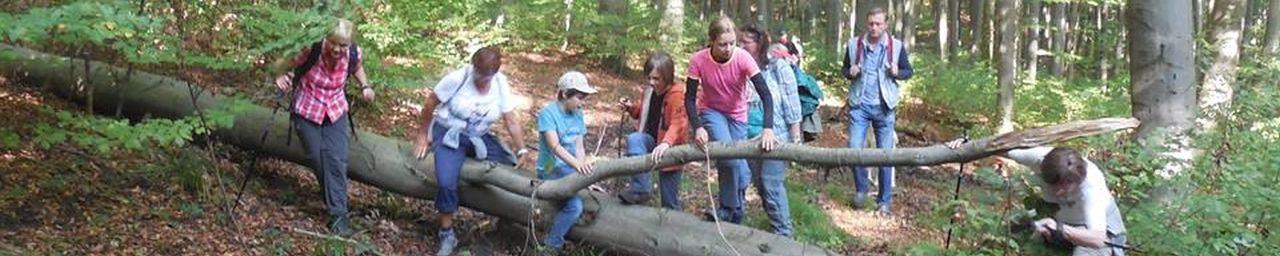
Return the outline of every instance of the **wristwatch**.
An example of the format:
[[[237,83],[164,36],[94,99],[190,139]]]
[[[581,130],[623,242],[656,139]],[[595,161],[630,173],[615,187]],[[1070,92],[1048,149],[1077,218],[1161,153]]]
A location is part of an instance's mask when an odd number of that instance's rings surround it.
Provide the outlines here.
[[[528,153],[528,149],[526,149],[522,148],[516,152],[516,156],[519,157],[527,153]]]

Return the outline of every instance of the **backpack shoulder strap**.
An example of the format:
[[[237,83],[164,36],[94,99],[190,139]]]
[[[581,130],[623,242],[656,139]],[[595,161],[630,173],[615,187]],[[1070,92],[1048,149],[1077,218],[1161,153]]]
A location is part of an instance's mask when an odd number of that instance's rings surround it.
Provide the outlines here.
[[[854,64],[857,65],[861,65],[862,60],[864,53],[865,46],[864,43],[865,36],[866,35],[855,38],[856,42],[856,52],[855,57],[856,59]]]
[[[321,53],[322,42],[314,42],[309,49],[307,57],[305,61],[294,69],[293,85],[296,86],[300,85],[301,78],[315,65],[319,58]]]
[[[349,47],[349,55],[348,64],[347,75],[350,76],[354,75],[357,70],[355,67],[360,63],[360,54],[358,46],[353,42]]]
[[[472,72],[472,68],[468,67],[464,72],[464,76],[460,83],[450,95],[446,98],[441,99],[440,105],[446,105],[460,92],[461,88],[465,86],[469,79]]]

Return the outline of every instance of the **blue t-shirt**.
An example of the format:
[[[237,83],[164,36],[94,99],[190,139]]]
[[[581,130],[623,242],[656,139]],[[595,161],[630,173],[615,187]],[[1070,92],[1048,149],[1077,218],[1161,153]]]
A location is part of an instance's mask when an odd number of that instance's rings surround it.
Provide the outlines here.
[[[569,167],[567,163],[555,155],[543,136],[545,132],[552,131],[557,133],[559,144],[571,154],[576,156],[576,141],[583,136],[585,136],[586,130],[583,111],[579,108],[566,112],[558,101],[553,101],[542,108],[537,114],[537,128],[540,140],[539,145],[539,154],[537,168],[539,177],[545,177],[549,170],[556,170],[553,168]]]

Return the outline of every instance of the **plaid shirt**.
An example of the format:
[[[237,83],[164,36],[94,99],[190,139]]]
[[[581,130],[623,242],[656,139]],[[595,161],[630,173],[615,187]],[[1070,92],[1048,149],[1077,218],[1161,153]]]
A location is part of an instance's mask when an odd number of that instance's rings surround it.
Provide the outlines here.
[[[802,120],[801,108],[799,100],[798,90],[798,86],[793,69],[786,60],[779,58],[771,58],[770,63],[767,67],[763,69],[761,74],[765,79],[771,94],[775,98],[772,102],[775,113],[773,128],[778,129],[786,129],[786,125],[798,123]],[[753,90],[749,89],[747,93],[749,108],[752,111],[759,111],[763,113],[763,103],[758,94]]]
[[[348,69],[358,67],[348,67],[349,50],[345,50],[338,59],[331,58],[329,53],[322,53],[316,63],[307,73],[294,75],[302,75],[300,82],[300,90],[294,103],[294,113],[308,120],[318,124],[323,124],[325,120],[333,121],[343,116],[348,110],[348,102],[345,96],[344,86],[347,79]],[[302,65],[307,58],[310,51],[310,47],[303,49],[301,53],[293,59],[293,66]],[[360,59],[355,63],[361,63]]]

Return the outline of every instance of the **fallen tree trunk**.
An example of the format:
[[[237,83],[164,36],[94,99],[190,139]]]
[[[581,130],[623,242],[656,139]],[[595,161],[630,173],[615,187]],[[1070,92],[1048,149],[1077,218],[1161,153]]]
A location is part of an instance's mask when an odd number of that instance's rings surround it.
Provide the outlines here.
[[[616,250],[645,255],[731,255],[734,249],[746,255],[828,255],[834,252],[759,230],[732,224],[724,224],[723,241],[716,225],[684,212],[641,206],[622,206],[610,195],[581,190],[587,186],[605,179],[650,171],[659,166],[711,159],[755,157],[834,165],[926,165],[973,160],[1015,148],[1022,148],[1136,127],[1137,121],[1131,118],[1111,118],[1065,124],[976,140],[954,150],[940,146],[886,150],[876,149],[839,149],[817,148],[800,145],[786,145],[772,152],[760,152],[755,143],[712,144],[708,154],[689,146],[673,147],[661,162],[652,162],[641,156],[600,162],[592,175],[572,175],[563,179],[543,183],[531,177],[532,172],[474,161],[465,164],[460,191],[463,206],[519,223],[534,219],[539,226],[548,226],[556,209],[555,201],[577,195],[584,199],[585,216],[572,231],[570,237]],[[20,48],[0,45],[0,70],[13,77],[50,85],[59,95],[83,101],[88,93],[93,93],[101,111],[122,103],[129,116],[183,117],[217,105],[226,99],[212,94],[199,95],[193,100],[186,82],[144,72],[135,72],[126,79],[117,79],[125,70],[94,62],[88,75],[68,71],[66,59]],[[410,156],[411,144],[360,130],[359,141],[353,140],[350,147],[349,174],[354,180],[402,195],[426,199],[433,198],[436,184],[430,159],[418,160]],[[259,107],[253,107],[237,115],[234,127],[214,131],[221,140],[245,149],[254,150],[299,163],[308,163],[300,144],[286,145],[287,115]],[[274,135],[260,141],[264,128]],[[79,86],[86,81],[100,83],[90,87]],[[93,88],[93,92],[79,92],[80,88]]]
[[[715,224],[683,212],[640,206],[623,206],[611,195],[593,192],[582,192],[585,211],[582,219],[570,234],[571,238],[621,252],[640,255],[733,255],[729,245],[744,255],[836,255],[832,251],[748,227],[724,223],[723,228],[724,242]],[[0,72],[11,79],[20,79],[49,86],[60,96],[83,102],[90,93],[94,95],[98,110],[114,109],[117,103],[121,103],[127,116],[176,118],[195,114],[197,109],[205,109],[217,106],[227,99],[221,96],[205,93],[192,100],[187,82],[145,72],[133,72],[130,77],[124,78],[126,70],[95,62],[91,63],[87,76],[81,69],[70,70],[66,58],[0,44]],[[436,184],[430,159],[419,160],[410,156],[411,144],[360,130],[359,139],[350,142],[349,176],[354,180],[402,195],[425,199],[433,198]],[[559,203],[551,201],[537,200],[495,186],[485,179],[495,173],[501,173],[505,183],[532,184],[531,172],[492,167],[485,163],[468,162],[460,189],[461,204],[465,207],[519,223],[528,223],[532,218],[540,228],[549,226]],[[298,142],[286,147],[287,114],[278,112],[273,119],[271,108],[251,107],[237,115],[233,127],[213,131],[220,140],[244,149],[257,151],[297,163],[307,163],[307,157]],[[272,134],[264,141],[260,140],[265,127]],[[95,86],[88,87],[80,86],[91,80]],[[487,169],[485,173],[470,171],[475,169]],[[90,92],[80,91],[92,87]]]

